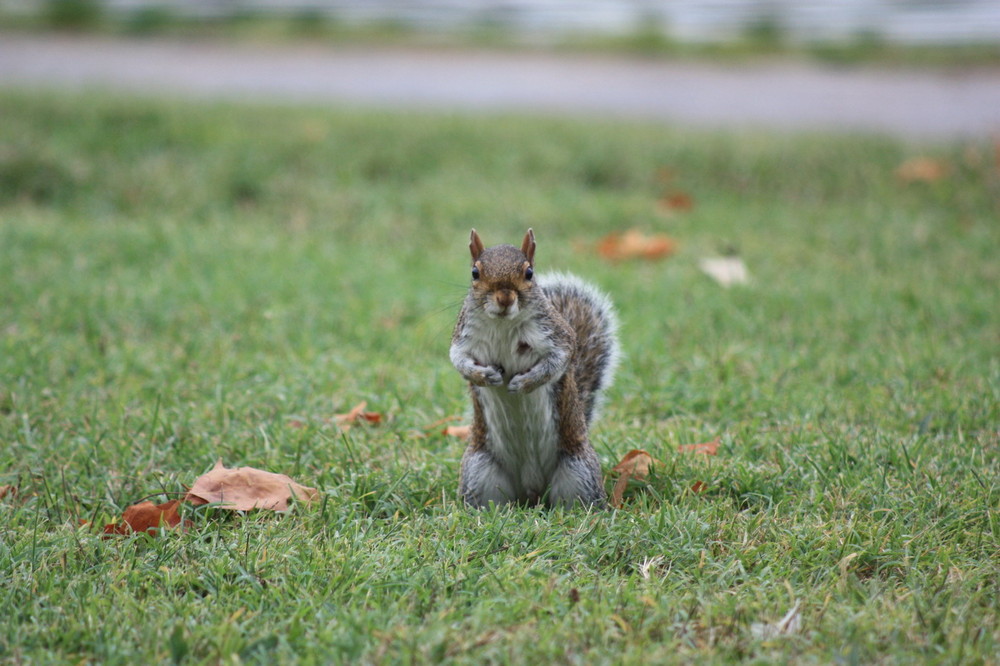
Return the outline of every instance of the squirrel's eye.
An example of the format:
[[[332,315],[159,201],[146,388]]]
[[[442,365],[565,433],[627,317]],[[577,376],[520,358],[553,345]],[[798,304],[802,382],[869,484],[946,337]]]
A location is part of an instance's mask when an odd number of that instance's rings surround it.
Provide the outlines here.
[[[525,269],[524,276],[526,280],[531,280],[533,276],[533,270],[531,266],[529,266]]]
[[[472,278],[477,281],[480,277],[480,272],[478,267],[473,267],[472,270]]]

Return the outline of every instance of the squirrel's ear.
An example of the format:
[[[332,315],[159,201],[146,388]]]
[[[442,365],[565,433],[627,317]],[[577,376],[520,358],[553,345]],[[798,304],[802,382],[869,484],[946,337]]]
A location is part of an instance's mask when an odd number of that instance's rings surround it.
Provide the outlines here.
[[[528,260],[529,264],[534,265],[534,257],[536,245],[533,229],[529,228],[524,238],[521,250]]]
[[[485,249],[483,243],[475,229],[472,229],[469,246],[473,262],[477,261],[479,257]]]

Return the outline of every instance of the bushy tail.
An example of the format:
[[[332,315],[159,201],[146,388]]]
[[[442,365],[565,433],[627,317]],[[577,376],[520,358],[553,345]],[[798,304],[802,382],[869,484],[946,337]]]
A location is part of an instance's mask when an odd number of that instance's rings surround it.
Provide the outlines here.
[[[595,287],[572,275],[557,273],[539,277],[539,283],[555,308],[568,322],[575,331],[577,340],[577,356],[576,379],[588,427],[596,416],[603,401],[603,390],[610,386],[620,358],[620,350],[617,335],[617,318],[609,298]]]

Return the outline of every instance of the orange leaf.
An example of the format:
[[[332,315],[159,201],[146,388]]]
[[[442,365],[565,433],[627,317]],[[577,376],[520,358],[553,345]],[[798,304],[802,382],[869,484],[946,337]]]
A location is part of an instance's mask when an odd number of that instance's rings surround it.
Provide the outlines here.
[[[364,411],[367,403],[363,400],[345,414],[338,414],[334,416],[334,421],[339,425],[346,427],[357,421],[366,421],[373,424],[381,423],[382,415],[376,412],[368,412]]]
[[[691,487],[691,491],[697,494],[705,491],[709,487],[704,482],[700,481],[696,481]]]
[[[660,464],[649,453],[643,450],[630,450],[622,459],[611,471],[621,474],[626,474],[638,480],[643,480],[648,476],[650,469],[653,464]]]
[[[624,474],[617,479],[609,500],[609,503],[612,508],[619,509],[623,507],[623,497],[630,475]]]
[[[457,426],[447,426],[442,433],[447,436],[451,436],[468,440],[471,436],[471,426],[467,425],[461,425]]]
[[[154,535],[160,527],[173,528],[182,522],[178,510],[181,500],[171,500],[162,504],[156,505],[149,501],[145,501],[126,508],[123,514],[122,521],[118,523],[112,523],[104,526],[104,535],[126,535],[132,533],[145,532]]]
[[[660,198],[659,204],[662,209],[670,211],[682,211],[691,210],[694,205],[694,200],[689,194],[682,192],[675,192],[669,195],[666,195]]]
[[[281,512],[288,510],[291,498],[306,502],[316,499],[319,493],[316,489],[300,485],[284,474],[278,474],[261,470],[251,467],[225,468],[220,459],[211,471],[198,478],[184,498],[196,504],[211,503],[218,504],[223,508],[242,511],[257,509],[267,509]]]
[[[623,503],[623,495],[630,478],[641,480],[648,476],[651,466],[659,463],[649,453],[643,450],[630,450],[623,458],[611,471],[620,475],[616,482],[610,497],[609,502],[613,508],[621,508]]]
[[[720,438],[718,437],[709,442],[693,444],[681,445],[678,447],[678,451],[683,453],[685,452],[712,455],[717,455],[717,452],[720,445]]]
[[[897,167],[895,174],[902,182],[923,182],[927,183],[939,181],[949,173],[949,165],[943,161],[925,157],[917,157],[904,162]]]
[[[677,245],[673,239],[663,234],[647,235],[635,228],[622,233],[613,233],[603,238],[597,245],[598,254],[604,258],[613,261],[638,258],[650,260],[659,259],[669,256],[676,251]]]

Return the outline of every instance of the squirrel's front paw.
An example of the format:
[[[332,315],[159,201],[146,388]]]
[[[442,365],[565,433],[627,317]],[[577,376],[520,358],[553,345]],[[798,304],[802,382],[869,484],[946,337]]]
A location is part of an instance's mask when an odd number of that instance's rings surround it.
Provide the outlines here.
[[[479,386],[500,386],[503,382],[502,370],[494,366],[477,366],[466,378],[472,383]]]
[[[536,389],[540,384],[537,379],[532,377],[527,373],[521,373],[513,377],[508,384],[508,390],[512,393],[528,393]]]

